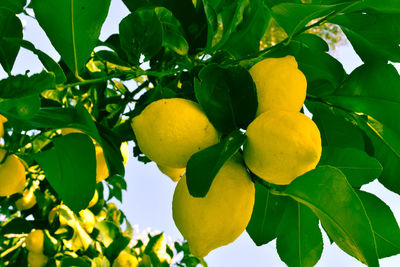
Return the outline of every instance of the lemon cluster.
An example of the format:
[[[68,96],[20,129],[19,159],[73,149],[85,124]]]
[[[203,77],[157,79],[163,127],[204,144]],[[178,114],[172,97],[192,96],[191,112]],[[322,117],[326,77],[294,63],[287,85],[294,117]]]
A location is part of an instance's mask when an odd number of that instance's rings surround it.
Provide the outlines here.
[[[176,225],[188,243],[192,254],[202,258],[214,249],[232,242],[244,231],[251,217],[255,198],[255,189],[246,165],[252,172],[268,182],[281,185],[288,184],[300,175],[314,168],[321,157],[321,140],[319,130],[312,120],[299,111],[305,100],[307,83],[304,74],[298,69],[296,60],[291,55],[283,58],[263,60],[252,67],[250,73],[257,87],[258,104],[257,117],[249,124],[246,134],[248,138],[243,150],[243,156],[238,152],[223,165],[214,179],[207,195],[203,198],[196,198],[190,195],[184,173],[189,158],[195,153],[219,142],[219,134],[210,122],[198,104],[188,100],[176,98],[159,100],[151,103],[137,116],[132,119],[132,126],[139,148],[150,159],[155,162],[161,171],[175,181],[179,181],[175,189],[172,206],[173,216]]]
[[[253,66],[249,71],[255,83],[257,89],[258,103],[257,117],[248,127],[246,132],[247,142],[244,148],[244,160],[249,169],[258,176],[268,182],[281,185],[290,184],[294,179],[315,167],[319,161],[322,152],[320,132],[314,122],[304,114],[299,112],[305,100],[307,84],[305,76],[298,68],[297,62],[293,56],[287,56],[283,58],[272,58],[261,61]]]
[[[25,240],[25,245],[28,251],[28,265],[32,267],[42,267],[46,265],[48,261],[48,257],[43,253],[44,249],[44,242],[45,236],[43,230],[33,230],[33,231],[29,233]]]

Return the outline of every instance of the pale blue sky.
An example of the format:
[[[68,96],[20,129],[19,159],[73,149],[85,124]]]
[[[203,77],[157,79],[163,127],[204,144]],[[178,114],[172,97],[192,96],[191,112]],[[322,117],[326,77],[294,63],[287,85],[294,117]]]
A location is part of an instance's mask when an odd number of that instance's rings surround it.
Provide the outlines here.
[[[123,194],[124,203],[120,207],[125,213],[132,224],[137,224],[140,230],[144,230],[149,227],[154,230],[163,231],[173,239],[183,239],[173,221],[171,207],[173,192],[176,185],[170,179],[159,172],[154,163],[144,164],[139,162],[131,155],[126,166],[126,178],[128,185],[128,191]],[[256,247],[245,231],[233,244],[213,250],[205,259],[210,267],[241,267],[245,266],[260,267],[271,266],[275,267],[286,266],[279,258],[275,248],[275,241],[260,247]],[[324,250],[321,258],[317,265],[321,267],[352,266],[364,266],[343,252],[334,245],[330,245],[325,234],[324,236]],[[35,20],[25,16],[21,16],[26,25],[24,33],[24,38],[34,43],[37,48],[46,52],[55,59],[59,59],[59,55],[51,45],[43,31],[39,28]],[[102,30],[101,39],[107,38],[110,34],[118,32],[118,25],[121,19],[126,16],[129,12],[120,0],[112,0],[109,16]],[[21,49],[12,73],[17,74],[24,73],[27,69],[33,74],[41,71],[42,67],[36,56],[27,50]],[[398,221],[400,221],[400,197],[390,192],[376,182],[374,182],[362,188],[377,195],[383,200],[390,205]],[[333,56],[337,57],[342,63],[348,73],[362,63],[349,45],[339,48]],[[381,266],[400,266],[400,256],[380,260]],[[5,72],[0,68],[0,79],[5,78]]]

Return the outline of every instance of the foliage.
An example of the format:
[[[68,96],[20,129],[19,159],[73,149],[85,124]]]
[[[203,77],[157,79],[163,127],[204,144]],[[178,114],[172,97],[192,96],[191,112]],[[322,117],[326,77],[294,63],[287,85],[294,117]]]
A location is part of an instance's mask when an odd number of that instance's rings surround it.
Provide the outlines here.
[[[288,266],[311,266],[317,263],[322,253],[321,229],[346,253],[369,266],[379,266],[379,258],[400,254],[400,228],[388,205],[375,196],[362,190],[364,185],[376,179],[393,193],[400,194],[400,76],[389,62],[400,62],[400,9],[398,0],[317,0],[313,1],[279,0],[226,1],[208,0],[146,0],[123,0],[131,13],[119,23],[119,32],[100,42],[99,35],[111,1],[51,0],[13,1],[7,0],[0,3],[0,63],[7,76],[0,80],[0,113],[6,117],[3,147],[23,160],[27,170],[27,190],[33,186],[37,204],[28,210],[18,211],[14,203],[22,194],[0,197],[0,212],[3,219],[0,224],[0,266],[27,266],[27,251],[23,241],[31,229],[44,229],[49,241],[43,253],[50,257],[49,266],[109,266],[122,250],[137,256],[143,266],[168,266],[177,253],[184,254],[176,264],[182,266],[206,265],[204,261],[191,256],[187,243],[167,245],[163,234],[149,236],[148,242],[137,239],[123,213],[110,200],[114,197],[122,202],[122,190],[126,190],[123,161],[120,149],[122,141],[137,141],[130,125],[132,118],[157,99],[178,97],[198,102],[214,125],[222,134],[221,142],[192,156],[187,167],[188,185],[192,196],[205,196],[219,168],[247,141],[242,133],[255,116],[254,85],[247,72],[251,66],[265,58],[294,55],[307,80],[307,98],[305,104],[322,134],[323,156],[317,168],[299,177],[286,187],[270,184],[251,174],[256,187],[256,201],[247,231],[258,246],[277,238],[277,253]],[[58,62],[24,38],[20,17],[33,11],[36,19],[61,57]],[[364,63],[348,75],[341,64],[328,53],[329,46],[335,46],[339,27]],[[29,50],[37,55],[45,69],[40,73],[12,73],[13,66],[20,48]],[[91,209],[97,221],[92,233],[85,232],[79,211],[87,207],[95,189],[99,192],[99,201]],[[110,178],[96,185],[94,142],[103,148]],[[150,160],[134,145],[133,156],[144,163]],[[84,133],[61,136],[62,128],[75,128]],[[61,204],[56,217],[63,217],[66,221],[48,219],[51,210]],[[206,176],[201,182],[194,177]]]

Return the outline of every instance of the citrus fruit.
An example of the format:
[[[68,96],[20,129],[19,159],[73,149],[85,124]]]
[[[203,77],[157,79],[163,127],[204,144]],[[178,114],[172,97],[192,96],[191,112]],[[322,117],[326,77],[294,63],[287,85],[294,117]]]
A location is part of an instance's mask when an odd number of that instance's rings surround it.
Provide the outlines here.
[[[151,103],[137,116],[132,119],[132,127],[136,137],[138,145],[142,152],[150,159],[161,165],[176,168],[185,168],[187,162],[192,154],[218,142],[219,137],[217,132],[197,103],[189,100],[177,98],[170,99],[162,99]]]
[[[299,112],[277,111],[269,111],[260,115],[249,125],[246,133],[247,137],[247,142],[244,148],[244,159],[246,164],[251,171],[266,181],[272,183],[282,185],[288,184],[297,177],[314,168],[319,161],[321,154],[321,139],[319,129],[312,120],[305,115]]]
[[[25,244],[27,249],[31,252],[38,253],[42,253],[43,251],[44,238],[44,234],[43,230],[32,230],[28,235],[25,240]]]
[[[158,164],[157,165],[158,169],[164,174],[169,177],[170,177],[172,181],[177,182],[185,172],[186,170],[186,168],[173,168],[165,166]]]
[[[293,111],[300,111],[301,108],[305,100],[306,94],[307,82],[305,76],[298,68],[298,64],[293,56],[288,56],[281,58],[270,58],[260,61],[250,68],[249,72],[252,77],[257,89],[258,106],[257,115],[271,109]]]
[[[128,142],[122,142],[120,148],[121,153],[123,158],[123,165],[126,165],[128,161],[129,155],[129,147]]]
[[[236,155],[224,164],[214,179],[207,195],[203,198],[196,198],[191,196],[188,190],[185,176],[179,181],[174,193],[172,206],[173,212],[173,218],[177,227],[188,242],[191,253],[198,257],[204,257],[212,250],[221,246],[226,245],[234,241],[245,229],[251,217],[255,196],[255,190],[254,185],[244,165],[240,156]]]
[[[18,157],[14,154],[8,155],[5,161],[4,158],[6,154],[6,150],[0,148],[0,161],[4,161],[0,166],[0,196],[7,196],[11,195],[15,193],[22,192],[25,186],[26,177],[25,173],[25,169],[22,163]]]
[[[37,253],[30,251],[28,253],[28,266],[31,267],[42,267],[46,265],[48,261],[48,257],[41,253]]]
[[[36,188],[32,187],[29,189],[23,191],[22,197],[15,202],[17,209],[20,210],[20,211],[29,209],[33,207],[37,202],[36,203],[36,198],[34,193],[35,189]]]
[[[138,262],[137,258],[133,255],[132,255],[125,251],[121,251],[117,258],[114,261],[112,267],[134,267],[138,266]]]
[[[4,134],[4,126],[3,124],[7,122],[7,118],[2,115],[0,115],[0,138],[2,138]]]

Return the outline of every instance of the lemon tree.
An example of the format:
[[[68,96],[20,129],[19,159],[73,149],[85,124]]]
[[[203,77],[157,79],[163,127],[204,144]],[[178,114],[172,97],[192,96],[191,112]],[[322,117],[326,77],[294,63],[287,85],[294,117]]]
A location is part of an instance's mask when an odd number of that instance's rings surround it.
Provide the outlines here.
[[[30,0],[0,2],[0,266],[206,266],[207,254],[233,242],[246,231],[258,247],[276,240],[276,252],[287,266],[315,266],[319,261],[324,249],[323,232],[344,252],[367,266],[379,266],[381,259],[400,254],[400,228],[391,208],[397,203],[387,203],[365,189],[367,183],[381,184],[396,195],[400,194],[400,93],[400,76],[392,63],[400,63],[400,8],[397,0],[334,1],[246,0],[230,1],[202,0],[143,1],[122,0],[130,14],[116,22],[109,11],[113,0]],[[185,241],[168,242],[165,233],[136,236],[130,221],[114,202],[124,202],[121,192],[128,190],[124,166],[134,159],[146,163],[153,161],[176,188],[171,202],[172,216]],[[328,48],[340,44],[331,41],[340,29],[363,63],[350,73]],[[23,28],[33,19],[49,39],[52,51],[34,42]],[[31,51],[42,65],[39,71],[26,61],[26,71],[16,72],[15,62],[22,61],[19,51]],[[107,18],[113,23],[116,33],[99,35]]]

